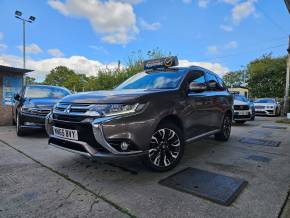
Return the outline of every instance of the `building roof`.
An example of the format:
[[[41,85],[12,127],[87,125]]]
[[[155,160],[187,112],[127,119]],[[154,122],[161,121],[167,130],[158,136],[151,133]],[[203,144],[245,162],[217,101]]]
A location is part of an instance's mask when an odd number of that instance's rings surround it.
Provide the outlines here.
[[[11,67],[2,65],[0,65],[0,73],[20,73],[24,74],[30,72],[34,71],[32,70],[20,68]]]

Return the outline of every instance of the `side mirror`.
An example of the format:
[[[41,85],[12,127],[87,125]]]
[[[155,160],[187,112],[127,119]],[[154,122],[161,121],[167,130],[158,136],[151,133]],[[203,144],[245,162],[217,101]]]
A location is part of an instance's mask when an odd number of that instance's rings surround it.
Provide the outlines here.
[[[20,101],[20,97],[21,98],[19,94],[20,93],[16,93],[14,96],[14,98],[16,101]]]
[[[191,82],[189,85],[189,91],[192,92],[201,92],[207,90],[207,85],[205,83]]]
[[[215,89],[217,86],[217,82],[214,80],[210,80],[208,83],[209,88],[211,89]]]

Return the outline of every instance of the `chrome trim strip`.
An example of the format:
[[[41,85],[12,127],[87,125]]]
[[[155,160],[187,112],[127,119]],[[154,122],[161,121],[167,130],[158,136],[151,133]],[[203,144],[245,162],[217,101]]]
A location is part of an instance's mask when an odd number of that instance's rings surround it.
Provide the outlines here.
[[[62,115],[71,116],[69,115],[76,116],[80,116],[89,117],[93,117],[88,115],[89,114],[78,112],[62,112],[54,111],[53,113],[57,115]],[[94,117],[96,117],[95,115]]]
[[[220,129],[217,129],[215,130],[201,134],[197,136],[190,138],[186,140],[186,143],[189,143],[196,140],[200,138],[202,138],[206,136],[214,134],[220,131]]]
[[[60,146],[57,145],[53,143],[48,143],[51,145],[55,147],[66,151],[71,152],[78,154],[84,155],[88,157],[92,157],[89,153],[81,152],[76,150],[70,149]]]

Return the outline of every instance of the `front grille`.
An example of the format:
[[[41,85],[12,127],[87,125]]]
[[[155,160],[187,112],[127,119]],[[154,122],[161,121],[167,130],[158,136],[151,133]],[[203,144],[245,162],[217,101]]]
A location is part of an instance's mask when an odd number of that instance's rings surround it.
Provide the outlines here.
[[[53,125],[53,126],[61,128],[76,130],[77,130],[78,133],[79,141],[81,141],[85,142],[97,150],[107,151],[106,150],[106,149],[98,143],[95,139],[93,132],[92,127],[90,123],[69,122],[63,122],[58,120],[54,120]]]
[[[247,119],[251,117],[250,115],[234,115],[234,119]]]
[[[255,109],[265,109],[265,106],[255,106]]]
[[[84,147],[76,143],[72,142],[65,141],[60,139],[55,138],[51,138],[50,137],[49,142],[55,144],[64,148],[65,148],[77,151],[82,152],[88,153]]]
[[[249,110],[249,106],[247,105],[234,105],[234,110]]]
[[[79,122],[83,121],[85,119],[89,117],[79,116],[74,116],[62,114],[53,114],[53,119],[63,121]]]
[[[94,104],[78,104],[72,103],[74,104],[66,103],[58,103],[55,107],[53,111],[56,114],[64,114],[69,115],[82,116],[86,116],[86,114],[91,108],[95,106]]]
[[[50,114],[51,110],[50,108],[36,108],[38,107],[35,108],[23,109],[23,112],[33,115],[43,116],[44,118],[49,112]]]

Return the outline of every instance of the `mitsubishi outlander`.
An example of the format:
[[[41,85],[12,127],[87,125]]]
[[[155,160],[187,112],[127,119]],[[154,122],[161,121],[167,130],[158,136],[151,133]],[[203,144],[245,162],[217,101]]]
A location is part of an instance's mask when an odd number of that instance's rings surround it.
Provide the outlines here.
[[[216,140],[227,141],[230,136],[233,112],[233,98],[219,76],[208,70],[197,66],[185,67],[177,67],[178,63],[177,56],[144,61],[144,71],[133,76],[111,91],[99,91],[80,93],[64,97],[54,107],[52,111],[46,118],[46,129],[49,135],[49,144],[62,149],[95,158],[108,158],[112,159],[123,158],[141,158],[147,167],[157,171],[165,171],[174,168],[180,161],[185,151],[185,145],[203,137],[213,135]]]

